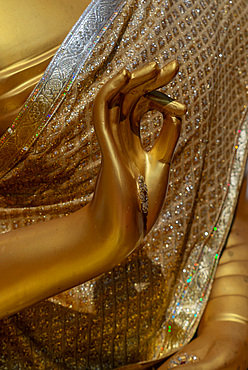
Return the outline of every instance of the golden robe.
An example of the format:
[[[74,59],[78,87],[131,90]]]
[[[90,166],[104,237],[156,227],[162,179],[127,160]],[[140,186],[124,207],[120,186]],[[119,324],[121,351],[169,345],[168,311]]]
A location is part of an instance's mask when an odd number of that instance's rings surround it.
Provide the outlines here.
[[[172,84],[164,90],[170,96],[186,103],[188,110],[172,165],[168,193],[160,218],[139,249],[124,262],[100,277],[25,310],[3,321],[0,327],[0,367],[6,369],[79,369],[112,369],[139,362],[146,362],[167,356],[191,340],[198,325],[209,296],[220,253],[225,243],[231,224],[247,156],[248,119],[247,114],[247,25],[248,3],[243,0],[230,1],[158,0],[118,0],[106,1],[94,0],[70,32],[15,121],[0,139],[0,231],[5,232],[37,222],[41,222],[76,211],[91,199],[100,162],[100,153],[92,122],[92,106],[96,94],[108,79],[124,67],[131,70],[152,60],[162,65],[175,58],[180,62],[180,72]],[[141,131],[144,146],[151,148],[162,124],[161,115],[153,111],[144,117]]]

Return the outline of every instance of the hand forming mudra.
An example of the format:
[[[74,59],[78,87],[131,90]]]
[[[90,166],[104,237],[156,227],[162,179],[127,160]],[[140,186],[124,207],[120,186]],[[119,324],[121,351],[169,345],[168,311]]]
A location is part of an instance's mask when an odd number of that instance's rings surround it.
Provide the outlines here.
[[[144,235],[150,230],[157,218],[162,207],[166,193],[171,159],[180,134],[181,121],[180,117],[185,113],[186,109],[185,105],[178,102],[168,100],[167,96],[153,91],[169,83],[174,77],[178,70],[178,63],[173,61],[161,69],[153,62],[131,73],[124,69],[105,85],[98,94],[95,100],[94,111],[94,125],[102,153],[102,166],[96,190],[97,197],[94,201],[99,208],[99,202],[111,205],[112,212],[115,210],[117,220],[123,218],[123,225],[129,220],[125,220],[137,213],[137,219],[133,221],[139,226],[141,221],[140,217],[143,213],[144,229]],[[162,129],[152,149],[148,153],[142,146],[140,136],[140,121],[143,114],[152,109],[162,112],[164,120]],[[102,196],[97,196],[100,191]]]
[[[178,71],[178,62],[172,62],[160,69],[156,63],[151,63],[131,73],[124,69],[104,85],[96,97],[93,112],[93,119],[102,154],[102,163],[95,190],[93,200],[80,210],[65,217],[15,230],[0,236],[0,318],[9,315],[48,297],[70,288],[99,275],[112,268],[130,254],[139,243],[155,222],[163,204],[168,182],[170,163],[180,132],[180,116],[185,113],[185,105],[175,102],[164,105],[164,96],[153,91],[170,82]],[[156,109],[163,113],[164,121],[161,131],[152,149],[148,153],[142,148],[139,132],[140,118],[149,109]]]

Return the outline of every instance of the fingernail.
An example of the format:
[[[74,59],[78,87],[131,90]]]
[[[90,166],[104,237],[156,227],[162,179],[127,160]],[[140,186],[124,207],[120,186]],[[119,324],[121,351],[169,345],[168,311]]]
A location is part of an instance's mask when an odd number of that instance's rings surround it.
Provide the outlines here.
[[[156,102],[164,106],[175,100],[171,98],[165,94],[159,91],[152,91],[148,93],[145,96],[151,100]]]

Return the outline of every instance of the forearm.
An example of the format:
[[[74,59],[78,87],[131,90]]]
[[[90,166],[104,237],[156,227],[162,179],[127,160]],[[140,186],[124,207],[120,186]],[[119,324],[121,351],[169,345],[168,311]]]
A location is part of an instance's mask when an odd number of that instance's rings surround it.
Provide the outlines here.
[[[90,204],[77,212],[66,217],[40,224],[29,226],[0,236],[0,317],[11,314],[41,300],[92,278],[112,268],[130,254],[139,244],[145,233],[147,213],[152,216],[149,220],[149,230],[154,223],[163,204],[168,181],[169,165],[178,137],[181,123],[167,112],[164,117],[164,135],[160,134],[150,152],[145,150],[131,128],[130,113],[127,109],[122,122],[119,115],[123,110],[124,103],[122,90],[125,86],[130,110],[137,104],[141,96],[170,82],[177,72],[178,62],[171,62],[160,70],[156,63],[150,63],[130,75],[125,69],[108,81],[96,96],[93,111],[93,121],[102,154],[102,164],[96,185],[95,194]],[[182,115],[186,108],[180,103],[174,113]],[[138,186],[140,177],[144,178],[143,188]],[[141,209],[144,204],[149,208],[149,213]],[[144,170],[147,163],[149,163],[149,171]],[[148,199],[144,200],[146,192]],[[149,178],[156,178],[155,182]]]
[[[248,325],[248,276],[247,272],[248,268],[248,260],[247,256],[248,250],[248,244],[243,244],[230,247],[225,250],[219,265],[210,298],[201,322],[199,333],[210,323],[214,321],[231,321],[242,324]],[[227,256],[232,258],[227,262],[223,262]]]
[[[244,195],[241,195],[241,199],[235,220],[226,247],[220,260],[209,301],[200,325],[199,334],[210,322],[217,321],[231,321],[248,326],[248,242],[247,219],[247,206]]]
[[[124,258],[138,243],[142,234],[139,228],[135,229],[127,220],[125,225],[121,225],[120,219],[113,219],[103,214],[101,218],[95,209],[90,204],[79,211],[66,217],[30,226],[1,235],[0,240],[0,318],[7,316],[39,301],[90,279],[110,269]]]
[[[218,361],[222,364],[221,369],[247,369],[248,359],[247,351],[248,345],[248,279],[247,275],[248,265],[248,243],[236,244],[231,243],[233,239],[232,234],[229,239],[229,243],[222,256],[214,283],[211,295],[201,322],[198,332],[198,339],[203,339],[203,343],[211,343],[213,355],[212,359],[213,363],[209,362],[209,369],[212,369],[214,364]],[[235,229],[231,232],[235,233]]]

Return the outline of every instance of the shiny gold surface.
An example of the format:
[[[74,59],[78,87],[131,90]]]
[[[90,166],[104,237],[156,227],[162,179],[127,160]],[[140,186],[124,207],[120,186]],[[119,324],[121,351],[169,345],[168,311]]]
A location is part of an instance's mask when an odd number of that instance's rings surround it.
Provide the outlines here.
[[[10,66],[0,70],[0,135],[2,135],[9,127],[19,112],[29,94],[40,79],[52,57],[53,57],[58,48],[59,47],[55,47],[50,50],[39,55],[39,56],[27,58],[26,60],[18,62]]]
[[[248,181],[244,181],[241,193],[234,223],[228,239],[227,244],[220,261],[210,297],[199,327],[197,338],[183,348],[175,358],[186,352],[194,355],[199,358],[199,364],[184,365],[183,369],[207,370],[218,369],[238,369],[246,370],[248,365],[247,347],[248,341],[248,269],[242,269],[242,264],[247,263],[248,259],[248,233],[247,229],[248,215],[248,200],[245,196]],[[168,359],[158,370],[166,370],[171,362]],[[235,266],[241,265],[239,271]]]
[[[181,65],[178,77],[166,89],[166,94],[186,103],[188,110],[171,169],[167,198],[160,218],[140,248],[124,262],[102,276],[2,321],[0,351],[7,367],[32,367],[52,369],[71,367],[115,367],[166,356],[189,342],[195,331],[207,301],[218,259],[231,223],[247,152],[247,118],[245,108],[247,104],[247,58],[246,53],[247,3],[241,0],[234,2],[195,2],[187,1],[169,2],[152,0],[147,2],[129,0],[107,30],[80,71],[71,90],[66,93],[65,99],[42,132],[35,130],[38,138],[28,146],[22,157],[15,155],[11,168],[1,179],[1,217],[0,228],[3,233],[34,223],[40,222],[75,212],[91,200],[100,163],[100,154],[92,122],[92,106],[97,92],[112,77],[125,66],[130,71],[155,59],[161,67],[169,60],[178,59]],[[143,145],[148,149],[152,146],[162,124],[161,114],[149,111],[142,120],[141,135]],[[225,330],[236,333],[237,327],[221,322],[215,331],[221,334]],[[23,134],[27,135],[32,128],[22,121]],[[13,132],[10,137],[13,143],[24,137]],[[213,329],[209,330],[207,343],[211,343]],[[223,360],[221,348],[216,346]],[[56,83],[49,85],[56,89]]]
[[[0,41],[0,136],[9,127],[30,93],[41,77],[54,54],[69,31],[90,2],[89,0],[73,0],[69,2],[65,0],[56,0],[51,2],[47,0],[36,1],[28,0],[23,0],[20,7],[16,0],[0,0],[0,22],[1,26]]]
[[[102,163],[93,199],[89,204],[77,212],[66,217],[51,221],[43,225],[39,224],[22,228],[0,236],[0,318],[8,316],[39,301],[100,275],[114,267],[132,252],[155,223],[164,202],[168,183],[169,167],[180,132],[181,121],[167,113],[167,105],[161,105],[160,109],[164,114],[164,126],[152,149],[148,152],[142,147],[140,137],[132,131],[133,126],[140,128],[140,121],[134,120],[131,114],[132,110],[142,109],[141,106],[136,107],[140,97],[146,92],[154,90],[170,82],[178,71],[178,63],[173,61],[160,70],[157,64],[153,62],[130,74],[127,70],[123,70],[109,81],[99,92],[94,102],[93,117],[94,125],[102,153]],[[148,209],[145,217],[140,210],[137,189],[138,178],[141,174],[144,178],[148,188]],[[154,109],[150,100],[149,106],[139,114],[140,118],[148,110]],[[179,111],[185,110],[185,105],[178,103]]]
[[[84,10],[90,2],[89,0],[72,0],[69,2],[65,0],[55,0],[51,2],[48,0],[35,1],[29,0],[23,0],[21,5],[15,0],[9,0],[8,2],[1,0],[0,5],[1,9],[0,18],[1,27],[0,46],[1,52],[0,71],[18,62],[22,63],[30,58],[40,55],[60,45],[67,34]]]
[[[210,321],[227,321],[242,322],[248,326],[248,267],[248,233],[247,229],[248,215],[248,200],[246,197],[247,180],[243,185],[235,219],[227,244],[220,261],[215,280],[208,304],[202,320],[202,330]]]

